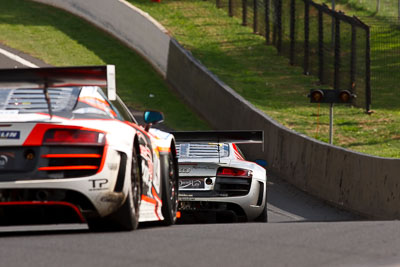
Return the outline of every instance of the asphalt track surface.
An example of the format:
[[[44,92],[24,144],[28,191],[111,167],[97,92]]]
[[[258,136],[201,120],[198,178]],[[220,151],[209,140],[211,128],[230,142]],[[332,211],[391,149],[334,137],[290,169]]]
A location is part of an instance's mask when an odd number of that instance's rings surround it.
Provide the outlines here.
[[[132,232],[102,233],[90,233],[85,225],[64,225],[9,227],[0,227],[0,266],[97,266],[273,266],[400,266],[400,223],[396,221],[368,221],[350,213],[334,208],[300,191],[276,177],[270,175],[268,186],[268,223],[190,224],[179,224],[168,227],[147,224]],[[0,68],[24,67],[24,65],[0,53]],[[14,53],[38,66],[47,65],[27,55],[1,45],[0,48]]]

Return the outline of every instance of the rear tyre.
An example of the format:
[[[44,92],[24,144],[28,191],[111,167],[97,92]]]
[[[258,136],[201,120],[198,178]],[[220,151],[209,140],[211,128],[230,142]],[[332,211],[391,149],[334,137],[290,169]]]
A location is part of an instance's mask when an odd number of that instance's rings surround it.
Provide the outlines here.
[[[99,218],[92,220],[88,221],[89,229],[95,231],[129,231],[137,229],[139,222],[139,212],[141,192],[141,181],[139,165],[137,153],[135,148],[133,148],[131,168],[131,186],[129,189],[128,195],[123,205],[115,212],[103,218]]]
[[[267,205],[267,194],[266,194],[264,206],[264,208],[262,212],[254,221],[257,222],[268,222],[268,218]]]
[[[162,184],[162,214],[164,218],[163,224],[168,226],[169,225],[175,224],[177,218],[178,198],[178,176],[177,159],[171,152],[166,155],[162,155],[161,158]]]

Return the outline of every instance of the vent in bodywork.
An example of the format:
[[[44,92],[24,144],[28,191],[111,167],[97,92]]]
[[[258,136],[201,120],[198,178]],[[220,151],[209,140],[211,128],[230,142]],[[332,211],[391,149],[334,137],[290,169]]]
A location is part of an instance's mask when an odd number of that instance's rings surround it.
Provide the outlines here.
[[[32,89],[18,88],[16,89],[10,89],[2,90],[0,104],[0,109],[7,110],[17,110],[22,113],[47,112],[48,110],[48,106],[42,89]],[[76,102],[78,95],[78,87],[64,87],[62,88],[50,88],[48,89],[50,100],[51,100],[52,110],[56,112],[66,110],[69,106],[70,111]]]
[[[41,164],[38,169],[39,171],[46,172],[46,177],[51,178],[66,178],[81,177],[93,175],[99,171],[103,156],[103,151],[104,147],[100,146],[76,146],[78,147],[71,146],[69,147],[59,146],[49,147],[48,154],[41,155]]]
[[[225,143],[224,144],[210,143],[207,144],[203,143],[178,143],[176,150],[177,150],[177,154],[178,158],[208,158],[229,157],[229,145]]]
[[[91,201],[84,194],[74,190],[64,189],[52,189],[51,188],[31,188],[27,189],[23,188],[0,189],[0,211],[3,217],[0,221],[0,225],[26,225],[72,223],[81,223],[85,222],[85,215],[97,214],[96,210]]]
[[[73,178],[77,178],[94,175],[101,170],[101,165],[103,161],[105,150],[104,146],[21,146],[17,147],[11,146],[9,147],[0,147],[0,181],[7,181],[29,180],[40,179],[50,179]]]
[[[216,189],[214,190],[223,195],[230,196],[228,197],[237,196],[241,196],[246,195],[249,193],[251,185],[251,179],[247,178],[235,178],[217,177],[215,188]]]

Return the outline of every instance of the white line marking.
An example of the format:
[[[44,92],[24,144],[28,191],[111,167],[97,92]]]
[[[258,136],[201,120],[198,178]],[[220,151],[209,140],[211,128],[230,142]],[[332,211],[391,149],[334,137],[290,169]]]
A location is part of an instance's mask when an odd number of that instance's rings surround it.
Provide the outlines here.
[[[268,204],[268,210],[271,212],[287,217],[293,219],[297,221],[303,221],[305,218],[297,216],[293,214],[287,212],[276,207],[271,205],[272,204]]]
[[[38,66],[20,57],[5,50],[0,48],[0,53],[9,58],[19,63],[28,67],[34,68],[38,68]]]
[[[125,0],[117,0],[120,2],[138,13],[144,17],[151,22],[163,32],[169,35],[168,30],[156,20],[147,13],[130,3]]]

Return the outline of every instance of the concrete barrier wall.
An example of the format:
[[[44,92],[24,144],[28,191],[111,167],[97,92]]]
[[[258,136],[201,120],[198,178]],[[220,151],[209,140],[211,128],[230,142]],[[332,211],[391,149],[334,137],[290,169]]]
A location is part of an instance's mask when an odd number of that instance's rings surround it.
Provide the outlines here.
[[[122,0],[34,0],[60,7],[84,18],[123,41],[146,57],[187,101],[216,129],[254,129],[265,130],[265,143],[263,152],[256,144],[244,148],[253,159],[260,158],[266,159],[269,165],[267,169],[303,190],[343,208],[376,218],[387,219],[400,219],[400,159],[389,159],[374,157],[353,152],[323,143],[296,133],[283,127],[261,112],[213,75],[174,40],[170,38],[163,28],[146,14],[132,7]]]
[[[167,33],[166,29],[146,13],[123,0],[32,0],[51,5],[63,9],[84,19],[111,34],[136,51],[145,58],[165,77],[170,39],[170,37]],[[107,62],[110,64],[113,62]]]

